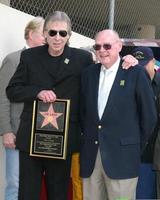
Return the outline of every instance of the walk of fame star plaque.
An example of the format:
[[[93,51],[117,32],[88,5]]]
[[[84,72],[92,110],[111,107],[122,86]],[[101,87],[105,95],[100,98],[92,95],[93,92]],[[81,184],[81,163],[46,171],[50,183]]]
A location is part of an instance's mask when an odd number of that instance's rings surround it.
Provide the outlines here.
[[[44,157],[58,159],[66,159],[66,152],[67,144],[68,132],[69,114],[70,104],[70,100],[62,99],[57,99],[55,102],[51,103],[45,103],[39,100],[34,101],[33,107],[32,126],[31,138],[30,151],[30,155],[33,156]]]

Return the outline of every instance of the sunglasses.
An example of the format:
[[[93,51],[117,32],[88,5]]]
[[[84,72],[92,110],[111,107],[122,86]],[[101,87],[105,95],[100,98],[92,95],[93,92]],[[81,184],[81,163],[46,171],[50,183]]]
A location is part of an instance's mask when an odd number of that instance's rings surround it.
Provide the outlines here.
[[[105,50],[109,50],[113,47],[112,46],[111,44],[107,44],[107,43],[102,45],[98,44],[93,45],[93,47],[95,51],[99,51],[101,48],[102,46]]]
[[[50,30],[49,29],[48,34],[50,37],[54,37],[55,36],[59,33],[60,36],[62,37],[66,37],[68,33],[67,32],[66,30],[59,30],[61,31],[54,30]]]

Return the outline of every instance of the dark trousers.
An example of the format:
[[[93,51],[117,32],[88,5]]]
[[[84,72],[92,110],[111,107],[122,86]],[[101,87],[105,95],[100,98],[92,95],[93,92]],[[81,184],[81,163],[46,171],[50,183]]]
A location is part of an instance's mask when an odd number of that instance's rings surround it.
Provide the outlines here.
[[[67,200],[68,189],[70,177],[71,159],[71,157],[69,157],[65,160],[51,159],[46,158],[30,157],[28,153],[22,152],[20,150],[20,172],[19,193],[19,200],[39,200],[40,198],[41,186],[42,178],[42,174],[45,173],[46,180],[46,184],[48,200]]]

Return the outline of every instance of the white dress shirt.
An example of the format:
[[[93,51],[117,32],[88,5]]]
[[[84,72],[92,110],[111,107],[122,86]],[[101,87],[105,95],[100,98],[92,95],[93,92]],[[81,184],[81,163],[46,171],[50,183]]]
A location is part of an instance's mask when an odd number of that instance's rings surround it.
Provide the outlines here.
[[[99,118],[100,120],[102,116],[104,111],[105,107],[106,106],[110,91],[112,87],[113,83],[115,79],[116,73],[117,73],[120,61],[120,56],[115,63],[109,68],[108,69],[102,65],[101,67],[99,83],[98,100],[98,110]]]

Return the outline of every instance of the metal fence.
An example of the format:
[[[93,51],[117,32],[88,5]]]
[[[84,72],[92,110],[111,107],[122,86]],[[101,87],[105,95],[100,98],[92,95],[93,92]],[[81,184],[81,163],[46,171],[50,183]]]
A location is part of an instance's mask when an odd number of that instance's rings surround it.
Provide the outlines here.
[[[114,29],[119,33],[121,38],[137,38],[156,39],[160,38],[160,4],[160,0],[10,0],[10,6],[24,12],[35,16],[39,15],[45,17],[51,12],[56,10],[60,10],[66,12],[70,17],[72,21],[72,30],[88,37],[93,38],[96,32],[105,28],[109,28],[110,12],[110,5],[115,2],[114,9]]]

